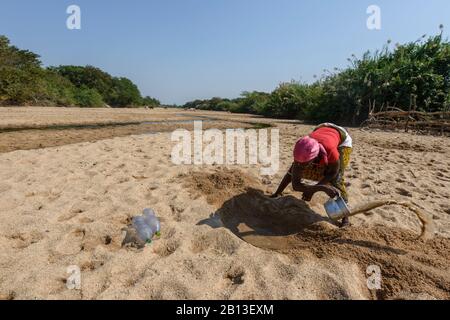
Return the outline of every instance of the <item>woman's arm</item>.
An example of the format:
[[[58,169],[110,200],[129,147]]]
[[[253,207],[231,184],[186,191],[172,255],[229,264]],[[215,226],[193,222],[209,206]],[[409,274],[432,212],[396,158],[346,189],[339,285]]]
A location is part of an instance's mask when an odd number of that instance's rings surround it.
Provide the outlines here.
[[[340,161],[338,160],[337,162],[329,165],[328,166],[325,171],[324,178],[317,184],[320,185],[326,185],[330,183],[338,176],[339,172],[340,165]]]
[[[302,198],[306,201],[310,201],[313,195],[318,192],[323,192],[327,193],[331,198],[335,197],[338,193],[335,188],[325,185],[309,185],[302,183],[301,176],[302,178],[302,170],[300,165],[294,163],[291,168],[288,172],[284,177],[275,193],[271,197],[275,198],[281,195],[288,185],[292,182],[292,186],[294,191],[301,192],[304,194]]]
[[[303,201],[310,201],[314,195],[314,194],[318,192],[322,192],[326,193],[329,197],[333,198],[339,194],[339,193],[334,187],[322,184],[312,185],[307,185],[301,182],[301,167],[297,164],[294,163],[292,173],[292,183],[294,191],[303,192]]]
[[[274,194],[271,196],[274,198],[282,195],[282,193],[291,182],[292,180],[292,174],[291,176],[292,169],[292,165],[289,171],[288,171],[282,180],[278,188]]]
[[[306,185],[301,182],[301,178],[302,174],[301,172],[301,168],[298,164],[294,163],[284,177],[279,186],[277,190],[273,195],[272,197],[276,197],[281,195],[288,185],[292,182],[292,186],[294,191],[304,192],[310,188],[310,186]]]

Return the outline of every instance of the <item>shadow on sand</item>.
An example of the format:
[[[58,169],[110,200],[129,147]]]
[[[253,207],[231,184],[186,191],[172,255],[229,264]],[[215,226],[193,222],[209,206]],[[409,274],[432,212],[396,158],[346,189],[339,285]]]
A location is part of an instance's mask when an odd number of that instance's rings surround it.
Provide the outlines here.
[[[313,211],[307,203],[293,196],[288,196],[275,199],[270,198],[260,190],[249,188],[246,192],[233,197],[227,201],[213,214],[207,219],[200,221],[197,225],[207,225],[213,228],[225,227],[246,242],[263,249],[274,250],[288,250],[317,245],[322,246],[336,245],[344,247],[349,245],[368,249],[380,252],[388,252],[394,254],[404,254],[405,251],[390,247],[379,241],[378,236],[366,234],[367,230],[362,230],[356,227],[341,229],[336,228],[336,222]]]
[[[292,196],[288,196],[276,199],[272,199],[266,196],[262,191],[255,189],[249,189],[244,193],[240,194],[226,201],[210,218],[200,221],[198,225],[208,225],[213,228],[224,227],[228,229],[243,240],[253,245],[261,248],[275,250],[288,249],[294,246],[292,236],[302,232],[306,228],[318,222],[327,222],[333,225],[335,223],[328,218],[322,216],[310,209],[307,203]]]

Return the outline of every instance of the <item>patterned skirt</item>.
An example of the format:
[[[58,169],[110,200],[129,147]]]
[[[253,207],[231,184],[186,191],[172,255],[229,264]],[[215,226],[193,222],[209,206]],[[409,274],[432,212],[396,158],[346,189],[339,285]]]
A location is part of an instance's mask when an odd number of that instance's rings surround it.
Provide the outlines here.
[[[350,157],[352,152],[352,148],[346,147],[342,147],[339,149],[340,157],[340,165],[339,172],[335,179],[330,182],[335,187],[340,190],[342,196],[345,201],[348,201],[348,196],[345,184],[344,173],[348,166],[350,162]],[[324,177],[324,173],[326,168],[327,167],[323,165],[311,164],[306,167],[302,169],[302,179],[305,179],[313,181],[321,181]]]

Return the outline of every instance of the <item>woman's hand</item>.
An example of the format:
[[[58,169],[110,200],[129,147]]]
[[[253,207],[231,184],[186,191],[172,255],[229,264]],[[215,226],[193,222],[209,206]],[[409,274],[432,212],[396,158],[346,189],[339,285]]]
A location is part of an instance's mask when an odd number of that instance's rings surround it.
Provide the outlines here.
[[[269,197],[271,198],[277,198],[281,196],[282,196],[282,194],[277,192],[276,192]]]
[[[323,191],[324,192],[331,198],[334,198],[340,196],[340,191],[336,188],[332,186],[321,186],[324,188]]]
[[[317,186],[312,186],[308,187],[306,191],[303,192],[303,195],[302,200],[306,201],[307,202],[311,201],[311,200],[315,193],[322,191],[323,192],[327,194],[330,198],[334,198],[340,195],[340,191],[336,188],[332,186],[324,185],[315,185]]]
[[[312,191],[314,190],[311,190],[304,192],[302,198],[303,201],[309,202],[313,199],[312,198],[316,192]]]

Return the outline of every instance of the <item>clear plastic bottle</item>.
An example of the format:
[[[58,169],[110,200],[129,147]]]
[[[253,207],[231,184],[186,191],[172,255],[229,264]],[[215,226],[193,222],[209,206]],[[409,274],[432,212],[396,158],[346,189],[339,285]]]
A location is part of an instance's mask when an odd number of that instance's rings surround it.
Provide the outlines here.
[[[143,211],[143,215],[146,222],[150,227],[152,230],[153,235],[160,236],[160,222],[155,213],[152,209],[151,209],[148,208]]]
[[[136,231],[139,238],[142,242],[147,244],[150,243],[155,235],[158,236],[160,235],[160,223],[153,210],[149,209],[145,209],[142,216],[137,216],[133,218],[133,226]]]

